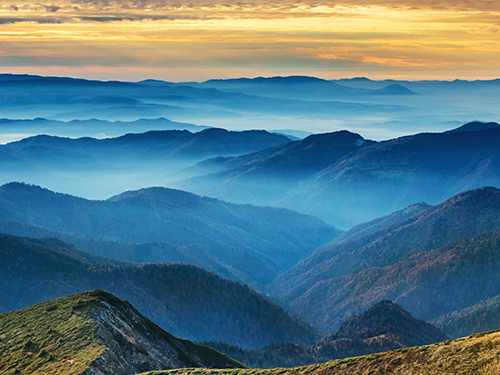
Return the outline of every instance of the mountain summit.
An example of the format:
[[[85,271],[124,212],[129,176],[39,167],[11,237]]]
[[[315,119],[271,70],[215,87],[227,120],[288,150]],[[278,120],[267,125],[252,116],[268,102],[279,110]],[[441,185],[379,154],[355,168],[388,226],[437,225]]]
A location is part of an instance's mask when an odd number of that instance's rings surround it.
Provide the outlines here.
[[[0,315],[0,374],[26,374],[31,373],[90,374],[99,375],[112,374],[117,375],[135,373],[143,371],[186,367],[235,368],[244,366],[230,358],[209,348],[174,337],[140,314],[132,305],[103,290],[93,290],[53,300],[20,310]]]

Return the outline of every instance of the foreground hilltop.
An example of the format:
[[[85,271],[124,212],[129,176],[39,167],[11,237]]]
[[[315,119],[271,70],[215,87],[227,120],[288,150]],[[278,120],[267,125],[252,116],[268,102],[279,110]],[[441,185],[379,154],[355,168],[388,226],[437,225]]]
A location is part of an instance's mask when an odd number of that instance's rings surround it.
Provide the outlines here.
[[[184,367],[234,368],[243,366],[228,357],[211,349],[171,335],[140,314],[132,305],[103,290],[96,290],[76,294],[43,303],[24,309],[0,315],[0,374],[88,374],[99,375],[112,374],[116,375],[135,373],[142,371]]]
[[[424,374],[431,375],[453,374],[458,375],[487,375],[500,373],[500,361],[498,355],[498,350],[500,343],[500,331],[495,331],[482,334],[477,334],[452,341],[448,340],[437,344],[426,346],[403,349],[382,353],[333,361],[322,364],[292,368],[284,368],[265,370],[233,370],[183,369],[149,372],[141,375],[216,375],[301,375],[305,374],[312,375],[356,375],[379,374],[410,375]]]

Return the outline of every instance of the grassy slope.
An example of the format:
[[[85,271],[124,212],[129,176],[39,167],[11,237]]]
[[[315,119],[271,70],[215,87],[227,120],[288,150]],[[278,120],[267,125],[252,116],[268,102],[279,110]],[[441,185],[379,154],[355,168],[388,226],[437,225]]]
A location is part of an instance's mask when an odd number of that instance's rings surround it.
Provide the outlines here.
[[[195,369],[181,369],[166,371],[155,371],[144,373],[143,375],[242,375],[364,375],[371,374],[417,375],[439,375],[446,374],[467,375],[496,374],[500,373],[500,360],[499,356],[500,338],[500,331],[494,331],[475,335],[464,338],[421,347],[416,347],[334,361],[316,365],[292,368],[282,368],[267,370],[219,370]]]
[[[49,374],[72,375],[82,374],[89,369],[96,374],[108,373],[118,374],[129,373],[139,365],[142,369],[202,366],[214,368],[243,367],[243,365],[222,354],[207,347],[174,337],[144,317],[128,303],[107,292],[100,290],[95,290],[75,294],[46,302],[20,310],[0,315],[0,374]],[[144,360],[133,360],[142,354],[146,356]]]
[[[0,315],[0,373],[5,375],[16,374],[52,374],[59,373],[67,375],[80,374],[105,351],[105,347],[100,344],[95,334],[97,323],[91,319],[92,305],[82,305],[79,297],[69,298],[65,297],[36,305],[17,311],[10,312]],[[93,300],[90,295],[88,301]]]

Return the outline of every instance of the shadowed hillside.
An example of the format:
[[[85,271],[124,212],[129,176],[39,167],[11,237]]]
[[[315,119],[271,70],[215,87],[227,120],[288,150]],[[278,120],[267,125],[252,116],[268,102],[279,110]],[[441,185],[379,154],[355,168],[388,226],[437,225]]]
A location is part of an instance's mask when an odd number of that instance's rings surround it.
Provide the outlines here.
[[[164,242],[183,247],[198,244],[214,258],[214,262],[206,261],[216,269],[220,266],[220,262],[231,268],[232,272],[223,273],[229,277],[236,274],[236,280],[251,284],[258,288],[272,280],[279,272],[289,268],[313,252],[316,247],[331,240],[342,232],[314,217],[297,213],[286,209],[233,204],[181,191],[157,187],[125,192],[104,201],[88,200],[54,192],[31,185],[12,183],[0,186],[0,219],[41,227],[50,230],[94,239],[141,243]],[[156,259],[144,259],[141,261],[153,261]]]
[[[325,362],[337,359],[385,351],[412,346],[429,344],[449,339],[449,337],[433,325],[412,317],[407,311],[389,301],[381,301],[363,313],[348,319],[340,325],[336,332],[309,346],[298,345],[289,343],[281,344],[272,344],[260,349],[244,350],[227,344],[210,342],[205,344],[253,368],[269,368],[298,366]]]
[[[132,267],[111,267],[100,257],[93,256],[55,239],[36,240],[0,234],[0,308],[2,312],[21,308],[72,293],[98,288],[107,290],[132,303],[146,316],[176,336],[198,341],[209,340],[226,342],[246,348],[254,348],[277,342],[291,342],[308,344],[322,336],[320,332],[309,325],[296,319],[260,294],[239,283],[229,281],[196,267],[179,264],[150,264]],[[97,257],[98,264],[93,263]]]

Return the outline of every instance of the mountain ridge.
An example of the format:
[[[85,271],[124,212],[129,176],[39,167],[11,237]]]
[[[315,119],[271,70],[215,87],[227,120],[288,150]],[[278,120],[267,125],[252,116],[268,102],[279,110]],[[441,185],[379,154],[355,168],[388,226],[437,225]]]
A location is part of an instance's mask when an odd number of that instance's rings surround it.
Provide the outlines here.
[[[0,335],[2,339],[0,343],[0,371],[5,374],[29,372],[34,373],[54,373],[62,371],[66,374],[89,373],[98,375],[113,374],[126,374],[149,370],[185,367],[211,367],[234,368],[243,366],[230,358],[208,348],[174,337],[140,314],[132,305],[103,290],[94,290],[79,293],[0,315]]]

